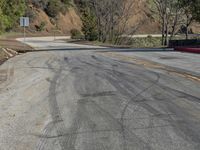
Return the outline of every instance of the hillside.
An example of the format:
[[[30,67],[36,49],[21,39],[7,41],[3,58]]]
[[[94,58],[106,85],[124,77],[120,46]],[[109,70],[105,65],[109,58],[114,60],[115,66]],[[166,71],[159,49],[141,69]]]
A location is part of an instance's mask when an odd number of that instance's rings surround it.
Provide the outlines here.
[[[45,11],[40,8],[36,8],[35,6],[30,4],[29,7],[34,14],[34,16],[35,17],[31,18],[31,24],[29,28],[29,30],[30,32],[39,30],[43,30],[39,32],[54,32],[56,29],[57,33],[59,31],[64,34],[69,34],[70,30],[74,28],[81,30],[81,20],[80,18],[73,7],[70,7],[65,14],[63,14],[60,12],[56,17],[56,18],[49,17]],[[43,29],[39,29],[42,23],[43,25],[44,23]]]
[[[45,32],[51,32],[56,29],[61,31],[61,32],[65,34],[70,32],[71,29],[75,28],[81,30],[81,25],[82,25],[78,10],[71,6],[64,16],[61,12],[58,16],[57,19],[53,19],[46,14],[45,11],[39,8],[35,8],[33,4],[29,6],[35,13],[36,11],[36,16],[35,18],[31,24],[31,30],[35,30],[43,22],[45,22]],[[132,30],[135,29],[135,34],[156,34],[160,33],[160,29],[159,22],[154,18],[152,13],[149,8],[147,1],[148,0],[138,0],[136,4],[134,4],[133,8],[130,10],[132,15],[131,16],[127,23],[127,33]],[[200,33],[200,25],[196,23],[191,26],[191,30],[195,33]]]
[[[31,23],[29,29],[28,27],[28,31],[31,33],[39,32],[44,34],[47,33],[51,33],[55,31],[55,29],[57,33],[69,34],[70,30],[74,28],[81,30],[82,23],[77,9],[75,6],[70,6],[65,13],[59,12],[57,16],[55,17],[50,17],[46,12],[43,5],[48,5],[46,4],[36,4],[34,0],[29,0],[27,8],[26,15],[30,17],[30,21]],[[151,16],[151,15],[145,0],[139,0],[137,4],[133,6],[134,8],[130,10],[134,12],[131,12],[132,15],[127,23],[127,31],[137,27],[136,33],[138,34],[149,33],[158,33],[160,32],[159,25]],[[22,31],[23,29],[18,26],[12,30],[16,31]],[[138,25],[139,23],[139,27],[138,29]]]
[[[132,9],[130,10],[131,12],[132,10],[131,15],[128,21],[128,29],[131,30],[132,28],[136,28],[136,34],[153,34],[160,33],[160,27],[158,21],[153,18],[152,16],[153,16],[150,10],[148,5],[147,0],[138,0],[136,4],[134,4]],[[130,0],[130,4],[132,2],[133,0]]]
[[[30,17],[30,23],[31,21],[30,27],[26,30],[32,33],[36,33],[43,34],[57,32],[55,33],[69,34],[71,29],[77,28],[75,29],[81,30],[82,23],[79,15],[79,11],[75,4],[69,0],[51,0],[52,4],[49,6],[48,2],[51,2],[47,0],[27,0],[26,6],[26,10],[25,14]],[[137,0],[137,3],[134,4],[132,9],[130,11],[131,16],[130,17],[127,23],[127,34],[133,31],[133,29],[135,34],[156,34],[160,33],[160,26],[158,22],[153,16],[152,12],[150,10],[147,1],[149,0]],[[192,31],[195,33],[200,33],[200,25],[196,23],[191,26]],[[14,28],[12,28],[12,31],[22,31],[23,29],[19,27],[18,23]],[[67,4],[70,2],[72,4]],[[130,0],[128,1],[132,1],[134,0]],[[17,21],[18,22],[18,19],[16,19]]]
[[[56,24],[57,25],[57,29],[61,31],[63,33],[69,33],[69,32],[72,28],[81,29],[81,20],[79,16],[77,11],[72,7],[66,12],[66,16],[61,13],[60,12],[57,18],[57,19],[52,22],[52,19],[41,9],[36,8],[32,5],[28,6],[31,7],[34,12],[36,12],[37,15],[36,16],[31,24],[31,30],[35,30],[37,25],[38,26],[42,23],[40,22],[44,22],[46,23],[45,27],[45,31],[50,32],[56,28]],[[141,24],[139,28],[137,29],[136,33],[139,34],[148,34],[159,33],[160,31],[159,25],[157,21],[154,21],[156,20],[152,18],[145,1],[143,0],[138,0],[138,2],[131,11],[133,11],[133,14],[131,18],[129,19],[128,24],[129,29],[130,29],[139,24]]]

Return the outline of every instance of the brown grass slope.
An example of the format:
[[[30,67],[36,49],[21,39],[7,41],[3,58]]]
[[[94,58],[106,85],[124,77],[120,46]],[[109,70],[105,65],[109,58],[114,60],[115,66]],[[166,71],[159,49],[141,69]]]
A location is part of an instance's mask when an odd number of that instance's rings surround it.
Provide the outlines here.
[[[43,34],[52,33],[56,31],[57,35],[58,33],[63,34],[69,34],[71,29],[75,28],[81,30],[82,23],[78,13],[76,13],[75,9],[71,7],[71,9],[70,7],[64,16],[61,12],[56,18],[52,18],[47,15],[43,10],[39,8],[35,8],[33,5],[29,5],[29,6],[31,10],[35,14],[34,18],[31,18],[30,22],[30,27],[27,28],[27,31],[31,32],[29,33],[33,33],[37,34],[38,33]],[[44,29],[41,31],[36,32],[38,27],[42,24],[40,23],[45,23]],[[18,31],[22,31],[22,28],[19,27],[15,30]]]

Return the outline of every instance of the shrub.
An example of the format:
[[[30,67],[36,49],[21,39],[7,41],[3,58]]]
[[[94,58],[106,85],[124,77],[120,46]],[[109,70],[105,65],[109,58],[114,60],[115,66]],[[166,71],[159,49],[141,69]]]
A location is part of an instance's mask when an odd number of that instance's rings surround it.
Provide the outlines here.
[[[57,16],[59,13],[60,12],[65,15],[67,11],[67,9],[71,4],[71,0],[49,0],[47,3],[47,0],[41,0],[44,1],[43,4],[44,6],[46,3],[46,8],[44,9],[48,16],[53,17],[53,18]]]
[[[47,7],[45,10],[45,11],[47,14],[49,16],[54,18],[55,17],[58,15],[62,7],[62,3],[60,1],[56,0],[52,0],[48,2]]]
[[[60,11],[64,16],[66,14],[67,10],[68,10],[66,5],[64,4],[63,4],[60,9]]]
[[[83,35],[82,34],[79,30],[75,29],[73,29],[69,32],[71,33],[71,38],[74,39],[83,39]]]
[[[47,4],[49,1],[50,0],[30,0],[29,2],[35,6],[35,7],[40,8],[44,10],[46,8]]]
[[[160,37],[156,37],[148,36],[149,37],[141,38],[135,38],[123,37],[119,40],[122,41],[118,44],[121,45],[129,45],[133,47],[161,47],[161,39]]]
[[[9,31],[18,24],[18,21],[20,16],[24,16],[26,7],[25,2],[25,0],[5,0],[4,3],[4,5],[0,7],[0,25],[1,23],[0,28],[1,28],[0,30],[5,31]],[[0,4],[1,4],[1,0],[0,0]]]
[[[36,30],[42,32],[40,31],[44,31],[46,24],[46,22],[42,21],[38,27],[36,24],[35,28],[36,26]]]
[[[148,35],[147,37],[148,39],[152,39],[153,38],[152,35]]]
[[[156,38],[152,37],[148,36],[150,37],[144,38],[133,38],[132,44],[130,45],[133,45],[135,47],[160,47],[161,45],[161,38],[154,37]]]
[[[67,5],[70,5],[71,1],[72,0],[62,0],[60,1]]]
[[[84,33],[85,39],[90,41],[94,41],[98,39],[98,32],[97,28],[96,19],[95,15],[87,8],[86,7],[84,11],[83,11],[81,19],[83,23],[82,28],[82,32]]]

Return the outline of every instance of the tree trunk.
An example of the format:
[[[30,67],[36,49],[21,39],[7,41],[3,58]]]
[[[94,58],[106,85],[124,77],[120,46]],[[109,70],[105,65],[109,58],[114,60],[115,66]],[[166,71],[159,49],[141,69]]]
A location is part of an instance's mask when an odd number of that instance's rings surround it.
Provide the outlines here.
[[[101,32],[101,20],[99,16],[98,21],[98,41],[102,41]]]
[[[186,36],[186,40],[188,40],[188,34],[189,22],[189,16],[187,14],[186,27],[186,34],[185,32]]]
[[[110,41],[113,42],[114,32],[114,18],[113,11],[113,7],[111,5],[111,10],[112,8],[111,13],[111,23],[110,36]]]
[[[178,10],[176,10],[175,18],[173,22],[172,30],[170,38],[171,41],[175,35],[177,25],[178,19]]]
[[[169,42],[169,29],[167,24],[166,26],[166,34],[165,41],[165,45],[168,46]]]
[[[188,24],[186,27],[186,40],[188,40]]]
[[[164,40],[165,42],[165,20],[163,16],[162,21],[162,45],[166,44],[165,43]]]

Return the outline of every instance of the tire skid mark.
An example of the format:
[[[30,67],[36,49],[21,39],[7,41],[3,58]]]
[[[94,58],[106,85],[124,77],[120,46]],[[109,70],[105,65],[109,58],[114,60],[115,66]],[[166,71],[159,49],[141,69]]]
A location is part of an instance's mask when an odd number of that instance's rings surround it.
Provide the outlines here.
[[[47,138],[49,138],[49,136],[47,136],[51,133],[49,132],[52,131],[54,127],[54,123],[53,122],[50,122],[50,124],[49,122],[43,130],[42,136],[41,134],[39,137],[40,139],[36,147],[36,150],[44,150],[47,144]]]
[[[182,98],[182,97],[188,101],[199,103],[200,99],[196,97],[185,93],[175,89],[172,89],[163,85],[159,85],[157,88],[161,89],[163,92],[163,99],[165,100],[166,97],[171,98],[167,100],[171,103],[165,103],[165,104],[169,111],[176,115],[175,116],[180,119],[175,121],[174,116],[169,116],[169,118],[166,118],[167,121],[171,123],[175,133],[181,137],[188,141],[192,141],[195,143],[200,143],[200,132],[197,132],[196,129],[200,129],[200,123],[198,119],[194,118],[194,116],[190,115],[187,111],[183,111],[183,110],[180,106],[176,104],[174,97],[177,97]],[[188,119],[191,120],[189,122]],[[189,118],[187,119],[184,118]],[[200,144],[198,144],[199,145],[200,147]],[[155,98],[156,100],[156,97]]]
[[[10,84],[8,83],[11,83],[13,79],[14,75],[14,67],[12,64],[11,66],[9,62],[8,64],[8,67],[5,69],[0,70],[0,83],[2,88],[4,88]]]
[[[133,141],[137,147],[148,149],[151,149],[148,144],[143,141],[138,137],[131,131],[124,127],[121,121],[122,120],[119,120],[115,118],[108,112],[102,108],[97,104],[94,101],[90,100],[92,101],[88,101],[92,103],[92,107],[91,105],[90,107],[98,111],[99,115],[100,113],[102,117],[103,117],[106,122],[110,124],[110,128],[114,129],[115,130],[119,131],[119,132],[122,136],[122,138],[125,138],[124,135],[125,134],[126,134],[126,138],[127,138],[128,135],[129,139],[132,139],[132,143]],[[127,150],[126,143],[124,143],[123,146],[123,150]],[[84,62],[87,66],[91,66],[91,64],[86,62]],[[93,96],[94,95],[90,95],[92,99]],[[96,66],[92,64],[95,68],[96,68]],[[107,78],[106,76],[104,79]],[[83,61],[80,62],[83,63]],[[109,82],[111,81],[109,80],[108,80]],[[87,84],[86,82],[85,84]],[[86,93],[85,95],[87,95]],[[80,58],[79,59],[80,61]],[[127,139],[124,139],[125,140]]]
[[[188,126],[184,126],[186,125],[174,120],[170,114],[167,119],[162,119],[162,120],[168,121],[170,125],[170,126],[174,127],[174,130],[177,134],[177,131],[179,131],[178,135],[180,135],[180,137],[185,137],[187,135],[186,141],[187,140],[191,140],[195,142],[199,142],[200,140],[199,135],[195,132],[191,131],[194,129],[199,128],[199,127],[190,128],[190,127],[189,123]],[[170,95],[177,95],[175,96],[180,97],[182,94],[182,97],[187,98],[191,101],[199,103],[199,98],[193,96],[180,91],[175,90],[177,89],[172,89],[168,87],[163,87],[165,86],[160,84],[159,83],[159,79],[158,78],[157,84],[152,85],[152,87],[153,87],[161,89],[163,88],[163,90],[169,92],[168,98],[173,97]],[[141,103],[140,106],[141,106],[150,112],[154,114],[159,114],[159,112],[153,108],[148,105],[149,104]],[[172,111],[176,117],[179,113],[174,112],[175,108],[174,110],[170,109],[173,108],[172,106],[176,106],[176,109],[178,109],[178,106],[171,100],[169,101],[171,106],[168,109],[171,113]],[[152,122],[151,118],[149,124],[150,122],[149,126],[152,126]],[[115,82],[120,80],[118,79],[115,80],[117,81],[113,81],[113,84],[115,84],[117,83]],[[123,91],[123,88],[122,88],[118,90],[121,91]],[[186,135],[189,133],[193,132],[192,133],[194,134]],[[116,87],[119,87],[119,85],[116,85]],[[148,89],[146,90],[152,89],[151,87]],[[184,114],[184,112],[183,112],[179,114]],[[182,109],[180,109],[178,110],[182,111]],[[180,126],[181,128],[183,130],[180,130]],[[183,116],[180,118],[184,118]],[[125,95],[128,94],[127,92]],[[192,137],[195,136],[196,138]],[[158,87],[158,84],[160,85]],[[111,78],[110,81],[112,80]],[[189,118],[192,116],[188,117]],[[190,132],[187,131],[189,130]],[[179,134],[182,133],[184,134]]]
[[[107,76],[104,77],[108,79],[108,80],[118,91],[119,92],[126,97],[128,98],[126,99],[130,99],[125,105],[123,109],[122,109],[120,121],[122,126],[122,132],[124,144],[123,143],[124,147],[125,150],[127,149],[126,146],[127,145],[126,143],[127,139],[126,126],[124,122],[125,112],[126,114],[127,109],[130,105],[134,105],[135,104],[135,100],[151,88],[158,83],[159,79],[159,75],[157,78],[152,84],[134,96],[131,92],[132,91],[130,86],[128,86],[128,84],[122,86],[116,81],[120,81],[119,80],[118,78],[115,79],[113,78],[114,74],[113,74],[112,78]],[[144,103],[137,103],[137,105],[141,106],[147,110],[154,114],[159,114],[161,113],[148,105]],[[128,82],[126,80],[122,82],[124,83]]]
[[[127,80],[127,85],[125,86],[124,84],[119,90],[120,85],[118,84],[117,83],[124,78],[124,76],[121,80],[121,76],[117,77],[116,73],[116,71],[112,71],[115,72],[113,74],[111,73],[113,72],[109,70],[108,72],[103,75],[103,77],[104,79],[108,77],[111,77],[107,80],[110,81],[112,81],[113,80],[112,84],[116,85],[115,87],[119,89],[118,91],[121,91],[123,95],[127,95],[131,93],[132,89],[128,86],[128,82],[131,82],[128,79],[124,79],[125,80],[121,82],[126,82],[126,80]],[[147,110],[154,114],[160,114],[160,112],[156,110],[147,104],[143,103],[141,103],[140,106],[141,106]],[[138,95],[139,98],[140,96],[140,95],[146,91],[147,91],[158,84],[159,82],[159,78],[160,80],[159,74],[156,73],[156,74],[158,77],[156,81],[154,82],[156,83],[152,82],[152,85],[143,91],[140,92],[143,92]],[[167,121],[172,124],[168,124],[172,126],[173,126],[173,118],[170,118],[173,116],[168,116]],[[191,100],[198,102],[199,102],[199,99],[195,97],[194,99],[192,98]],[[153,118],[149,120],[149,125],[151,128],[152,124],[152,120]],[[91,65],[91,61],[90,63],[85,63],[94,67],[95,67],[94,63]],[[127,92],[128,91],[124,90],[124,87],[128,88],[130,92]],[[177,90],[171,89],[170,89],[172,93]],[[133,95],[129,95],[128,97],[134,97]],[[163,86],[159,84],[158,88]],[[114,77],[116,77],[116,79],[114,81],[113,78]],[[184,94],[183,91],[182,93],[178,93],[180,94]],[[177,129],[178,127],[180,125],[177,125]],[[124,94],[123,91],[125,91],[126,91]],[[155,72],[149,71],[153,73]],[[188,96],[191,96],[189,95],[185,94]],[[109,73],[109,75],[106,74]],[[100,72],[99,74],[101,74]],[[82,62],[83,64],[83,61]]]
[[[187,100],[192,101],[198,103],[200,102],[200,99],[191,95],[185,93],[177,90],[176,89],[172,89],[163,85],[159,84],[159,87],[156,83],[155,86],[155,87],[159,89],[163,89],[163,93],[167,92],[168,93],[167,96],[169,98],[170,102],[168,105],[170,105],[170,107],[168,107],[168,111],[169,110],[175,114],[175,116],[179,116],[181,114],[183,114],[188,115],[180,109],[179,106],[177,106],[173,101],[172,102],[173,98],[171,98],[172,100],[170,100],[170,97],[173,97],[172,95],[176,95],[174,96],[179,97],[187,98]],[[186,140],[191,140],[195,142],[199,142],[200,140],[199,135],[191,130],[195,129],[200,127],[195,127],[191,128],[190,126],[191,126],[189,122],[187,127],[185,124],[174,120],[171,115],[169,117],[165,119],[170,123],[171,123],[171,126],[174,127],[174,131],[176,132],[178,131],[181,133],[177,133],[183,137],[187,137]],[[148,104],[142,103],[144,109],[145,107],[148,111],[149,110],[149,106],[146,105]],[[153,113],[157,113],[152,109],[150,112]],[[177,111],[173,111],[179,109],[180,112],[178,113],[175,112]],[[186,135],[189,133],[193,133],[191,137],[191,135]],[[173,110],[172,107],[173,109],[173,106],[177,108]],[[188,118],[191,118],[191,116],[188,116]],[[180,118],[184,118],[183,116]],[[195,121],[194,124],[196,124]],[[179,129],[181,128],[182,130]],[[183,113],[180,113],[181,112]],[[189,131],[191,132],[188,132]],[[194,138],[195,137],[197,138]]]
[[[110,124],[110,128],[111,128],[119,132],[122,136],[123,140],[126,140],[124,141],[123,142],[123,150],[127,150],[128,148],[127,149],[127,144],[125,142],[128,138],[132,140],[130,141],[133,142],[135,146],[136,147],[141,149],[145,149],[150,150],[152,149],[147,143],[142,140],[135,134],[130,130],[124,126],[123,122],[120,120],[116,119],[113,115],[108,112],[103,108],[97,104],[93,101],[92,102],[93,106],[92,107],[99,112],[106,122]]]
[[[71,142],[65,137],[60,135],[67,132],[67,128],[66,128],[62,118],[61,115],[57,101],[56,94],[57,82],[60,77],[62,70],[63,72],[63,68],[62,61],[60,60],[50,60],[47,62],[46,63],[49,68],[55,68],[50,65],[54,62],[59,62],[60,68],[55,70],[53,69],[52,71],[55,73],[54,78],[50,82],[51,84],[49,90],[49,104],[50,112],[52,120],[52,122],[49,126],[51,127],[47,127],[45,132],[46,134],[47,135],[51,133],[53,129],[55,129],[57,133],[57,138],[59,142],[61,149],[61,150],[65,150],[68,149],[68,142]],[[40,142],[39,140],[39,150],[44,150],[48,139],[44,138],[46,139],[43,138]],[[73,150],[72,148],[71,150]]]
[[[107,149],[103,143],[96,143],[96,135],[103,132],[111,134],[113,132],[119,133],[122,144],[122,150],[129,150],[129,144],[131,143],[140,149],[153,149],[150,145],[151,141],[150,137],[153,133],[153,131],[148,130],[148,134],[149,138],[145,141],[135,134],[133,130],[141,129],[162,128],[163,132],[164,133],[168,134],[166,127],[170,127],[174,128],[174,132],[190,141],[191,139],[188,127],[186,123],[174,120],[174,117],[180,117],[184,119],[183,115],[179,115],[183,111],[173,101],[174,96],[180,97],[182,96],[194,102],[198,102],[200,98],[193,97],[182,92],[166,87],[159,82],[161,75],[158,73],[148,70],[148,75],[140,77],[139,72],[143,69],[139,69],[135,72],[122,63],[118,62],[101,61],[101,58],[93,55],[89,59],[85,59],[85,55],[78,57],[74,57],[72,62],[65,58],[64,61],[68,63],[72,73],[75,75],[75,81],[78,85],[81,81],[82,88],[78,87],[77,91],[82,98],[77,103],[77,110],[76,115],[70,128],[66,129],[63,122],[58,107],[53,113],[56,121],[57,117],[61,122],[53,124],[57,131],[58,136],[49,136],[58,139],[62,148],[68,150],[75,150],[76,143],[78,135],[87,134],[91,140],[95,142],[96,146],[94,147],[87,142],[83,145],[84,149]],[[125,115],[130,105],[137,105],[145,109],[150,115],[148,119],[148,127],[138,127],[129,129],[126,124],[126,120]],[[117,118],[111,113],[95,101],[97,97],[103,100],[103,96],[116,96],[114,95],[119,94],[126,98],[121,100],[124,105],[121,112],[121,116]],[[157,89],[166,91],[161,95],[170,99],[168,103],[166,101],[158,106],[164,110],[167,110],[168,114],[164,114],[149,104],[143,95],[151,90],[155,90]],[[87,80],[91,77],[90,82],[94,81],[94,85],[103,79],[110,83],[118,91],[97,91],[94,89],[88,87]],[[108,124],[108,128],[104,129],[98,129],[95,122],[92,117],[93,114],[97,114]],[[154,125],[154,120],[155,116],[168,123],[162,125]],[[135,92],[135,87],[138,81],[146,82],[146,87],[139,85],[140,92]],[[52,90],[56,95],[55,91],[57,82],[55,76],[52,85]],[[123,72],[117,68],[120,67],[124,67],[128,72]],[[198,134],[192,134],[198,139],[191,141],[198,142],[199,139]],[[60,73],[56,71],[58,78],[61,73],[63,68],[61,66]],[[55,109],[56,103],[52,101],[53,109]],[[99,76],[101,78],[92,78],[95,76]],[[80,80],[80,78],[87,78],[84,80]],[[176,106],[179,112],[175,111]],[[84,87],[87,91],[82,91]],[[159,117],[164,115],[166,117]],[[56,117],[55,113],[59,116]],[[169,137],[170,140],[174,140]],[[89,140],[87,138],[83,140]],[[142,78],[146,77],[146,79]],[[56,99],[55,95],[54,99]]]
[[[181,98],[181,97],[185,98],[189,101],[196,102],[194,103],[199,103],[200,101],[200,99],[196,97],[185,93],[177,90],[176,89],[172,89],[161,84],[155,84],[154,86],[155,88],[160,90],[160,89],[164,90],[162,95],[169,98],[166,100],[170,103],[166,103],[165,107],[168,107],[168,111],[173,112],[171,113],[175,114],[175,117],[179,117],[179,118],[184,120],[184,116],[183,114],[189,118],[193,117],[182,110],[184,109],[179,108],[179,106],[173,102],[173,97],[177,97]],[[169,115],[165,120],[169,122],[174,129],[174,132],[181,137],[186,138],[184,139],[188,141],[191,140],[196,143],[199,143],[200,140],[198,132],[193,131],[194,129],[198,129],[199,127],[199,122],[197,123],[193,122],[195,121],[187,122],[187,126],[184,122],[175,120],[172,118],[174,115],[173,116]],[[147,104],[143,103],[141,103],[143,108],[146,108],[147,110],[151,110],[150,112],[154,114],[156,114],[156,112],[153,108],[152,111]],[[181,112],[177,112],[178,109]],[[185,120],[187,120],[186,118]],[[194,123],[191,123],[192,122]],[[192,126],[194,127],[191,127]]]

